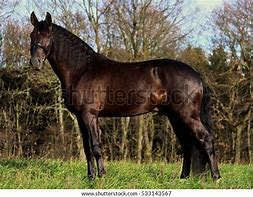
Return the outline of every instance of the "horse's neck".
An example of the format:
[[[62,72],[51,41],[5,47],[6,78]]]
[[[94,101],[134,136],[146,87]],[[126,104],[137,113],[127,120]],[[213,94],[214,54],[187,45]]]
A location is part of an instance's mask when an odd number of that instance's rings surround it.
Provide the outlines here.
[[[95,53],[88,45],[66,30],[60,27],[55,25],[54,27],[53,44],[53,54],[49,57],[49,61],[53,69],[64,87],[68,87],[70,84],[73,85],[83,72],[88,69],[92,57]]]

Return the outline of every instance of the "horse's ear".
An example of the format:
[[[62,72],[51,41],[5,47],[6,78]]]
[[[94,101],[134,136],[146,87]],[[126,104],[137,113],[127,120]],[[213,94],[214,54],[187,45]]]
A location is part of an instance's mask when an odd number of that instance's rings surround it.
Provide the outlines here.
[[[46,16],[45,20],[48,25],[51,26],[52,24],[51,14],[47,12],[46,15]]]
[[[32,12],[30,18],[31,22],[34,27],[37,26],[38,22],[38,20],[34,12]]]

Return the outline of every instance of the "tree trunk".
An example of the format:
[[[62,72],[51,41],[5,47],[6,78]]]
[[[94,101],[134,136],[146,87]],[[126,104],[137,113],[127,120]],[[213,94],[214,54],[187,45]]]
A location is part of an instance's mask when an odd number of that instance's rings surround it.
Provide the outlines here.
[[[242,125],[239,125],[236,130],[236,134],[235,145],[235,163],[238,164],[240,163],[241,153],[241,148],[242,132],[242,127],[243,129]]]
[[[251,125],[249,128],[249,139],[248,137],[249,143],[249,152],[250,150],[249,157],[250,163],[253,163],[253,142],[252,144],[253,140],[253,128]]]
[[[100,24],[99,22],[101,14],[99,12],[102,10],[99,10],[99,5],[98,1],[94,2],[90,0],[86,1],[88,2],[83,2],[83,3],[85,10],[86,13],[88,17],[89,21],[90,22],[95,35],[95,43],[97,48],[97,52],[99,53],[101,48],[100,39],[99,30],[100,32]]]
[[[178,162],[180,157],[182,156],[180,155],[179,154],[179,148],[177,138],[175,134],[176,133],[172,133],[171,135],[172,137],[172,142],[171,140],[172,145],[171,143],[172,149],[171,159],[172,158],[171,160],[174,162]]]
[[[79,155],[80,156],[78,156],[80,160],[84,160],[85,156],[84,151],[83,142],[79,126],[78,122],[75,116],[70,113],[69,114],[70,116],[73,121],[74,125],[74,129],[76,133],[76,139],[77,147]]]
[[[174,135],[173,129],[170,123],[168,118],[167,117],[163,119],[164,136],[164,156],[163,160],[166,162],[175,162],[174,159],[175,151],[176,140],[175,133]]]
[[[137,117],[138,126],[137,141],[137,163],[140,164],[142,160],[142,153],[143,135],[144,119],[143,115]]]
[[[127,149],[126,151],[127,147],[127,134],[129,126],[130,121],[130,117],[122,117],[121,119],[120,117],[121,125],[122,135],[120,147],[120,151],[121,159],[126,160],[127,154],[126,155]]]
[[[146,147],[144,151],[144,157],[146,162],[152,162],[152,152],[153,142],[154,130],[154,126],[153,115],[151,114],[147,114],[146,116],[146,120],[144,120],[145,124],[143,124],[143,128],[144,140]]]
[[[57,100],[58,106],[57,104],[58,108],[58,115],[59,123],[60,133],[61,141],[64,148],[65,146],[64,131],[64,125],[63,114],[64,116],[63,106],[61,102],[62,98],[61,91],[62,90],[58,89],[58,95]]]
[[[252,117],[252,109],[253,93],[253,87],[252,83],[253,83],[251,79],[250,81],[250,85],[249,89],[250,93],[250,104],[252,104],[248,107],[250,107],[250,112],[249,112],[250,114],[248,122],[248,136],[249,152],[249,162],[252,163],[253,163],[253,142],[252,144],[253,138],[253,127],[252,120],[253,122]],[[250,76],[249,78],[250,80],[253,74],[253,69],[251,65],[250,72]]]
[[[253,123],[252,116],[252,112],[250,109],[250,114],[251,112],[248,125],[248,132],[249,136],[248,134],[249,151],[249,159],[250,163],[253,163],[253,142],[252,144],[253,140],[253,128],[252,121]]]
[[[8,158],[11,156],[10,151],[11,150],[10,145],[11,143],[10,142],[9,129],[10,127],[9,122],[6,111],[4,110],[2,111],[3,115],[5,128],[5,142],[4,146],[5,154]]]
[[[241,124],[238,126],[241,127],[241,138],[240,142],[242,145],[241,149],[242,148],[240,160],[242,162],[250,163],[251,161],[251,146],[250,137],[251,115],[251,111],[250,106],[247,110],[247,111],[244,118],[241,120]],[[245,131],[245,132],[242,131],[246,130]]]
[[[18,155],[16,156],[21,157],[23,153],[22,144],[21,133],[20,118],[19,107],[20,107],[17,103],[16,106],[16,128],[17,132],[18,144]]]

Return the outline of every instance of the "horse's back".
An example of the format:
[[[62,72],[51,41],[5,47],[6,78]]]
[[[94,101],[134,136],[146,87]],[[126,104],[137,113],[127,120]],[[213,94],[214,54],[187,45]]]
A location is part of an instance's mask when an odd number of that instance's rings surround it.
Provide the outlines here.
[[[188,65],[182,62],[176,60],[168,59],[153,59],[155,60],[150,60],[138,62],[118,62],[110,60],[105,65],[103,69],[102,74],[107,80],[108,84],[106,85],[117,90],[122,89],[127,90],[132,89],[136,90],[157,89],[162,89],[168,92],[177,91],[185,91],[184,87],[185,88],[196,89],[202,88],[202,80],[199,73],[192,68]]]
[[[159,68],[160,72],[163,73],[167,73],[183,75],[188,76],[192,78],[196,78],[196,80],[200,80],[200,74],[187,64],[176,60],[164,58],[165,59],[156,59],[143,61],[137,62],[119,62],[108,59],[106,60],[108,61],[106,65],[108,70],[112,69],[113,71],[114,69],[119,72],[121,71],[125,72],[130,71],[130,72],[135,71],[139,71],[143,73],[145,73],[155,67]]]

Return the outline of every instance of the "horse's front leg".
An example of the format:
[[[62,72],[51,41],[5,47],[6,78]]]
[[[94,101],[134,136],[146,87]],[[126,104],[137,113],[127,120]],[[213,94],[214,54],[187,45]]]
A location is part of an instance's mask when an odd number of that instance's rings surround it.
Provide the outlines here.
[[[96,175],[94,161],[94,157],[92,149],[92,145],[91,138],[89,132],[89,130],[86,125],[82,117],[83,116],[77,116],[77,118],[79,125],[80,130],[82,135],[84,150],[86,157],[87,163],[88,177],[93,178],[95,178]]]
[[[97,164],[98,172],[98,176],[101,177],[105,175],[105,170],[104,163],[102,155],[102,148],[101,135],[101,131],[99,128],[98,121],[98,117],[92,114],[88,113],[82,115],[89,131],[91,138],[91,142],[93,153],[95,157]]]
[[[99,177],[103,177],[106,173],[104,165],[104,162],[102,154],[103,150],[102,152],[103,148],[102,147],[101,132],[101,128],[100,130],[99,125],[97,125],[98,138],[99,142],[99,149],[101,149],[97,151],[97,152],[101,153],[96,156],[96,153],[95,156],[97,162],[98,170],[98,175]],[[98,120],[97,121],[98,123]]]

